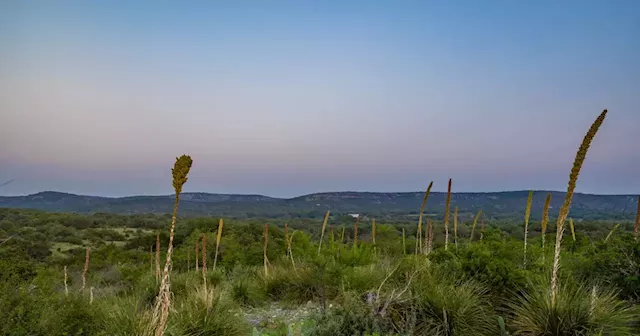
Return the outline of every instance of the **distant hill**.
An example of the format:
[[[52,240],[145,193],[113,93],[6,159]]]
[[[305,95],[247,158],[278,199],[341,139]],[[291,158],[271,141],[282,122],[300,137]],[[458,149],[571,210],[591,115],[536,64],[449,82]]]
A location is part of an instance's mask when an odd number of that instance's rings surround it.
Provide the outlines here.
[[[180,214],[188,216],[206,216],[210,215],[245,218],[258,217],[284,218],[291,217],[320,217],[328,210],[337,215],[342,214],[357,213],[381,217],[396,218],[410,217],[418,214],[424,192],[379,193],[373,192],[331,192],[311,194],[288,199],[270,197],[259,195],[246,195],[199,193],[185,193],[181,195]],[[0,197],[0,207],[13,208],[27,208],[59,212],[94,213],[99,212],[127,214],[156,213],[171,213],[173,204],[173,195],[120,197],[116,198],[79,195],[47,191],[25,196]],[[488,216],[495,219],[522,219],[529,191],[511,191],[505,192],[470,193],[452,193],[452,209],[457,206],[462,217],[469,217],[481,209]],[[635,216],[638,196],[628,195],[606,195],[574,194],[570,216],[588,220],[632,220]],[[425,213],[439,219],[444,214],[446,193],[435,192],[430,195]],[[547,191],[535,191],[533,200],[532,219],[539,219]],[[554,217],[564,198],[564,192],[552,192],[551,213]]]

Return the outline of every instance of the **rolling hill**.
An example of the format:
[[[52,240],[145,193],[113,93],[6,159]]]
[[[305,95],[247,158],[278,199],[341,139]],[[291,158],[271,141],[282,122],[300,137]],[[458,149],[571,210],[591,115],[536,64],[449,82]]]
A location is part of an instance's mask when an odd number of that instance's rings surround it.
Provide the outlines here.
[[[423,196],[422,192],[381,193],[376,192],[331,192],[311,194],[288,199],[254,195],[216,194],[208,193],[182,193],[181,198],[180,211],[183,216],[206,216],[210,215],[247,218],[258,217],[321,217],[328,209],[334,214],[358,213],[390,218],[397,217],[415,216],[418,212]],[[0,207],[11,208],[26,208],[60,212],[92,213],[99,212],[126,214],[155,213],[168,213],[172,211],[173,195],[120,197],[116,198],[79,195],[57,192],[47,191],[25,196],[0,197]],[[452,207],[457,206],[462,215],[470,215],[482,209],[487,216],[496,219],[511,219],[522,218],[528,194],[527,190],[502,192],[472,193],[452,193]],[[574,196],[571,211],[571,217],[589,220],[632,220],[635,216],[638,196],[628,195],[596,195],[579,193]],[[425,212],[437,218],[444,212],[446,193],[432,192]],[[532,218],[539,219],[547,191],[534,191]],[[551,214],[554,215],[564,198],[564,192],[552,192]]]

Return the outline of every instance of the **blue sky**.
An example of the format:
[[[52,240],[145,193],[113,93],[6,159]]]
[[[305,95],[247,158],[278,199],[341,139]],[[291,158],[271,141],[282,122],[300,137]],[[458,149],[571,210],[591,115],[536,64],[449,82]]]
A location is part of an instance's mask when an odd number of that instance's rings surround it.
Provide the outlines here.
[[[448,177],[453,178],[454,191],[493,191],[521,189],[564,189],[576,149],[590,124],[604,107],[611,111],[588,156],[578,184],[578,191],[596,193],[640,193],[640,61],[640,2],[634,1],[231,1],[194,2],[124,1],[17,1],[0,3],[0,180],[17,179],[0,190],[1,195],[22,195],[47,190],[110,196],[171,193],[170,170],[175,157],[187,152],[195,162],[186,190],[291,196],[320,191],[418,191],[434,180],[434,189],[445,190]]]

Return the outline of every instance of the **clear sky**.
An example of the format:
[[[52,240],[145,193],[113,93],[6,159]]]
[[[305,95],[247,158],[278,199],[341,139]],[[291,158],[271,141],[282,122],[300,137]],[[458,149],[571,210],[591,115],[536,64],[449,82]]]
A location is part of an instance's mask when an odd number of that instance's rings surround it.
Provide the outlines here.
[[[589,125],[605,107],[611,111],[587,158],[577,190],[595,193],[640,193],[640,1],[545,0],[541,1],[341,1],[0,1],[0,181],[17,179],[0,190],[1,195],[22,195],[47,190],[107,196],[171,193],[170,169],[177,155],[191,154],[195,162],[185,191],[264,194],[274,196],[291,196],[320,191],[419,191],[434,179],[434,190],[445,190],[448,177],[453,178],[454,191],[491,191],[533,189],[564,190],[574,154]]]

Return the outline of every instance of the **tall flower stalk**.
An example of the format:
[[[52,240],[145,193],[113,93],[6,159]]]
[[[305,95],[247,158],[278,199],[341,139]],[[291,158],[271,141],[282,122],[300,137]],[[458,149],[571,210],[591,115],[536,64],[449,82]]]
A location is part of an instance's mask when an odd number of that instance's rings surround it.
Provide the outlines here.
[[[168,249],[162,278],[153,316],[153,320],[155,329],[155,336],[163,336],[166,326],[171,302],[170,281],[170,271],[172,264],[173,245],[175,226],[177,217],[180,192],[181,194],[183,186],[187,181],[187,177],[193,162],[190,156],[183,155],[177,159],[172,170],[172,182],[175,193],[175,198],[174,202],[172,220],[170,229]]]
[[[423,216],[427,201],[429,197],[431,189],[433,185],[433,181],[431,181],[424,195],[420,210],[419,216],[418,227],[416,234],[416,241],[415,254],[424,253],[425,251],[422,244],[422,232]]]
[[[560,210],[557,220],[556,243],[554,253],[554,260],[551,281],[551,303],[555,305],[558,288],[558,272],[560,265],[560,256],[561,246],[564,229],[564,223],[568,215],[577,180],[582,166],[591,143],[601,125],[604,122],[607,112],[605,108],[594,122],[585,136],[577,152],[569,178],[566,196],[563,204]]]
[[[524,257],[523,266],[526,267],[527,255],[527,248],[528,226],[530,217],[533,192],[531,189],[528,196],[527,203],[525,211],[525,215],[524,236],[524,244],[523,253]]]

